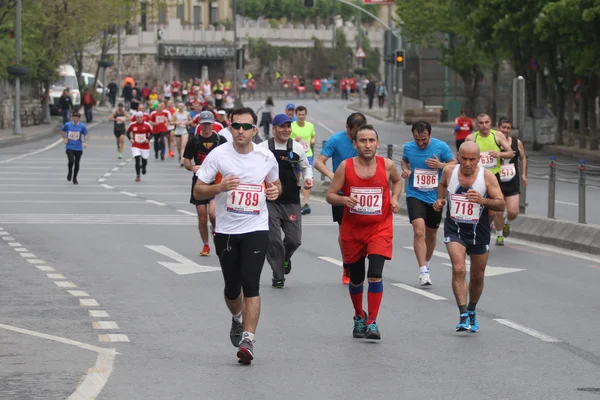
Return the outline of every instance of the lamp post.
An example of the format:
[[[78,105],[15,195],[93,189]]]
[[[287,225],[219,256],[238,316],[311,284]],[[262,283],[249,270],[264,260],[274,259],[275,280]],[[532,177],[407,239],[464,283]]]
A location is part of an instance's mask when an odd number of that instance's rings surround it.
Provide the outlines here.
[[[21,92],[20,87],[20,75],[15,73],[15,95],[14,112],[13,135],[21,135],[21,129],[20,110],[21,106],[20,101]],[[17,0],[16,7],[16,63],[17,67],[20,65],[22,56],[21,51],[21,15],[22,7],[21,0]]]

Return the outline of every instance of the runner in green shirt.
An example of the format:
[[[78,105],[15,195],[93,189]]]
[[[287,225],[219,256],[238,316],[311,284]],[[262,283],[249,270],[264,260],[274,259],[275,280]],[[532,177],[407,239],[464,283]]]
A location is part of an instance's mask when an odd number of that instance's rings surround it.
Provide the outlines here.
[[[298,106],[296,109],[296,113],[297,121],[292,123],[292,130],[291,137],[302,144],[311,167],[314,167],[313,153],[313,149],[316,142],[316,133],[313,124],[306,121],[307,115],[307,109],[303,106]],[[311,213],[311,209],[308,203],[310,195],[310,189],[303,189],[303,204],[301,211],[302,215],[306,215]]]

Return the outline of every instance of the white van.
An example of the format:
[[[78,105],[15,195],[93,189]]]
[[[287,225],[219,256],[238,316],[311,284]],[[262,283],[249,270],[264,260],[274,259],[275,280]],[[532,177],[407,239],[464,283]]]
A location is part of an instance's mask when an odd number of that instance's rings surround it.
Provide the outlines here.
[[[81,106],[81,96],[75,70],[71,65],[60,65],[57,71],[59,75],[55,82],[51,83],[49,93],[50,99],[49,103],[51,112],[57,112],[58,108],[59,100],[63,92],[67,88],[69,89],[74,108],[77,109]]]
[[[81,78],[85,87],[92,87],[93,84],[95,79],[95,75],[88,73],[84,72],[81,74]],[[101,95],[102,94],[104,85],[103,84],[99,79],[97,82],[96,88],[96,92]]]

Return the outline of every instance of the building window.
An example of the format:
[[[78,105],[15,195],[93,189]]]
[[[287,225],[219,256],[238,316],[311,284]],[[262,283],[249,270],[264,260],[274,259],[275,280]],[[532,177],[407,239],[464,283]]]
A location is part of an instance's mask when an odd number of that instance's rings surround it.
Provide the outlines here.
[[[194,6],[193,11],[193,20],[194,26],[195,28],[199,28],[203,23],[202,18],[202,6]]]
[[[184,5],[177,5],[176,12],[176,16],[180,21],[183,24],[185,22],[184,11]]]
[[[163,25],[168,23],[167,18],[168,20],[168,10],[166,5],[160,4],[158,10],[158,23]]]
[[[218,2],[213,2],[211,3],[210,12],[210,19],[209,23],[211,24],[215,24],[220,21],[219,14]]]

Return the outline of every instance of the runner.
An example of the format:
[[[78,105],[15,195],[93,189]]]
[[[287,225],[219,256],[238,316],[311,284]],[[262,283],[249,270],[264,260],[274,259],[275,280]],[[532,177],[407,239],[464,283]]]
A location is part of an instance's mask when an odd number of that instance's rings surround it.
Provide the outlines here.
[[[457,152],[460,146],[471,133],[473,129],[472,119],[467,116],[467,112],[465,109],[461,109],[460,116],[455,119],[455,127],[453,132],[455,136],[455,141]]]
[[[183,163],[186,169],[196,173],[209,153],[221,144],[227,143],[227,139],[213,131],[214,116],[212,112],[208,111],[204,111],[199,114],[199,132],[190,139],[185,148],[183,159]],[[203,246],[200,256],[210,256],[210,251],[208,221],[210,220],[213,234],[216,225],[215,206],[215,198],[199,200],[194,197],[194,187],[196,183],[197,177],[194,173],[192,184],[192,194],[190,199],[190,203],[195,205],[198,217],[198,227]]]
[[[170,118],[166,126],[168,131],[167,135],[168,153],[167,152],[168,158],[173,158],[175,154],[175,126]],[[172,117],[178,110],[173,106],[173,102],[174,101],[170,100],[166,102],[165,110],[169,112]],[[173,97],[176,98],[175,94]]]
[[[165,145],[165,138],[168,133],[167,124],[171,119],[171,114],[165,108],[165,104],[161,102],[158,104],[158,108],[150,114],[150,121],[152,124],[152,133],[154,140],[154,146],[155,158],[158,159],[160,153],[161,160],[164,160],[166,150]]]
[[[147,162],[149,157],[150,147],[149,141],[152,130],[153,129],[150,123],[144,121],[144,115],[140,110],[135,114],[136,122],[130,125],[127,130],[127,136],[132,145],[132,156],[135,160],[136,182],[140,182],[140,172],[145,175],[146,174]],[[133,139],[131,136],[133,133]]]
[[[80,167],[80,161],[83,151],[87,146],[87,127],[80,120],[80,113],[76,111],[71,114],[71,121],[65,123],[61,131],[62,138],[65,144],[66,153],[68,158],[68,170],[67,181],[72,181],[76,186],[78,183],[77,177]]]
[[[351,281],[349,288],[350,297],[355,310],[353,337],[380,340],[381,335],[376,322],[383,294],[382,274],[385,260],[391,260],[393,245],[393,212],[397,213],[401,210],[398,201],[402,191],[402,180],[393,160],[377,156],[377,150],[379,146],[378,134],[372,125],[364,125],[357,129],[353,142],[359,155],[342,162],[337,169],[326,197],[327,202],[333,205],[344,207],[344,216],[341,226],[341,243],[343,259],[350,269]],[[368,313],[363,310],[363,291],[365,275],[365,260],[369,258],[368,273]],[[392,183],[392,193],[390,196],[390,179]]]
[[[290,138],[292,130],[291,119],[285,114],[280,114],[275,116],[272,122],[273,126],[273,137],[261,143],[260,146],[267,148],[274,154],[279,166],[279,178],[282,185],[282,194],[277,200],[267,202],[269,214],[269,246],[267,258],[273,272],[272,287],[277,288],[284,288],[285,275],[289,274],[292,268],[291,257],[301,244],[302,232],[300,198],[299,192],[300,184],[298,180],[298,170],[302,171],[304,188],[310,188],[313,184],[313,172],[302,145]],[[282,229],[285,236],[282,240]]]
[[[303,106],[298,106],[295,111],[296,111],[297,121],[292,124],[292,131],[291,138],[294,139],[301,144],[312,168],[314,166],[313,151],[316,141],[316,135],[314,125],[306,120],[307,116],[307,109]],[[302,208],[301,212],[303,216],[311,213],[311,209],[308,203],[310,196],[310,189],[303,188],[302,194],[303,194]]]
[[[257,134],[257,116],[251,108],[241,108],[234,111],[231,126],[235,140],[232,145],[220,146],[208,155],[197,173],[198,179],[193,193],[196,199],[209,199],[216,196],[216,208],[217,222],[214,240],[225,283],[224,295],[226,304],[233,317],[230,333],[230,339],[233,345],[239,348],[237,354],[238,362],[249,365],[254,358],[254,337],[260,313],[260,296],[259,292],[260,278],[268,246],[269,217],[265,200],[276,200],[282,191],[279,179],[278,165],[272,152],[253,143],[253,136]]]
[[[315,99],[318,103],[320,92],[321,92],[322,84],[321,80],[317,78],[318,79],[314,79],[312,85],[313,83],[313,87],[315,94]]]
[[[432,205],[437,199],[437,189],[442,170],[445,166],[457,163],[447,143],[431,137],[431,125],[424,121],[419,121],[412,126],[412,131],[414,140],[405,144],[401,162],[403,179],[410,178],[406,190],[406,200],[409,219],[413,228],[413,245],[419,269],[419,282],[421,286],[432,285],[429,264],[436,246],[437,233],[442,217],[442,212],[433,210]]]
[[[122,155],[124,148],[124,144],[125,134],[126,128],[125,123],[127,119],[127,113],[124,108],[124,103],[119,103],[117,109],[113,112],[109,118],[110,121],[114,121],[114,127],[113,131],[116,138],[116,142],[118,150],[118,158],[122,160]]]
[[[521,169],[521,177],[524,187],[528,187],[527,172],[527,160],[523,143],[517,138],[511,138],[512,123],[509,119],[504,118],[499,121],[499,129],[505,136],[515,156],[510,159],[502,159],[502,163],[499,176],[500,178],[500,185],[506,204],[507,217],[504,217],[503,212],[496,213],[494,220],[494,225],[497,233],[501,233],[497,236],[496,245],[504,246],[504,237],[510,236],[510,226],[509,222],[514,220],[518,217],[520,198],[520,182],[519,173]],[[519,167],[519,159],[521,164]]]
[[[439,185],[438,198],[432,207],[439,212],[448,203],[444,232],[446,246],[452,265],[452,286],[461,317],[455,331],[465,331],[476,332],[480,329],[476,316],[476,306],[483,292],[485,270],[488,258],[490,239],[489,210],[504,211],[505,203],[497,180],[491,172],[478,164],[480,160],[480,148],[472,142],[464,142],[458,151],[459,165],[450,165],[444,168]],[[470,280],[468,288],[466,281],[466,255],[470,256]],[[467,303],[467,291],[469,299]]]
[[[315,168],[324,175],[333,181],[334,173],[343,160],[357,156],[357,152],[353,144],[353,138],[359,127],[367,123],[366,117],[360,113],[353,113],[347,118],[345,131],[341,131],[335,134],[328,139],[319,156],[315,163]],[[344,207],[332,205],[332,213],[333,221],[338,223],[341,231],[341,225],[344,213]],[[345,263],[343,267],[342,281],[344,285],[350,284],[350,273]],[[325,164],[329,158],[332,158],[332,163],[333,171],[328,169]],[[340,236],[338,236],[338,241],[341,250],[342,245]]]
[[[175,126],[175,133],[176,145],[180,162],[180,167],[184,167],[183,161],[184,153],[188,140],[188,127],[192,122],[189,112],[185,110],[185,106],[183,103],[178,103],[178,111],[173,114],[172,122]]]
[[[286,105],[285,112],[292,121],[292,122],[296,122],[297,120],[297,118],[295,114],[295,110],[296,108],[294,104],[290,103]]]

